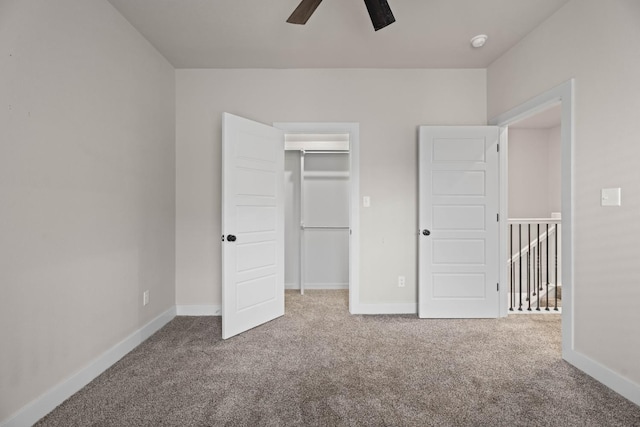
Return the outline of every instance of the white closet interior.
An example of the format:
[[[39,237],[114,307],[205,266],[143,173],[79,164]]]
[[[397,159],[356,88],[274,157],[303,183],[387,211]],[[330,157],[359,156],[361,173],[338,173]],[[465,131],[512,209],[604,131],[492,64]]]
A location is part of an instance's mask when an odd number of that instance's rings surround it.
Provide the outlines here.
[[[349,281],[349,231],[350,181],[349,134],[286,134],[285,140],[285,286],[290,289],[300,289],[301,293],[306,289],[348,289]]]

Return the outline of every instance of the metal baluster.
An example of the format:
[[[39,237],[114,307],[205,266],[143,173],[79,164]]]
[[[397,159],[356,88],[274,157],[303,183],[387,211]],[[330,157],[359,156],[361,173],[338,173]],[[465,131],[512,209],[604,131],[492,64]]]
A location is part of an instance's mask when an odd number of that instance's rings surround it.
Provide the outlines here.
[[[527,293],[528,311],[531,311],[531,293],[530,289],[531,281],[530,283],[531,267],[531,225],[529,222],[528,227],[528,237],[527,260]]]
[[[555,309],[553,310],[558,311],[558,238],[560,231],[560,224],[556,224],[556,239],[555,244],[556,248],[555,253],[555,258],[556,266],[555,264],[556,287],[555,292],[556,296]]]
[[[522,224],[519,224],[518,230],[519,232],[519,238],[518,236],[519,242],[518,246],[519,264],[519,306],[518,310],[522,312],[522,252],[521,254],[522,246]]]
[[[538,234],[538,238],[533,241],[537,241],[538,243],[533,246],[532,251],[532,261],[533,265],[532,270],[532,291],[533,291],[532,295],[535,296],[537,295],[537,251],[539,244],[539,232]]]
[[[538,222],[537,227],[537,234],[538,238],[537,251],[537,262],[536,260],[537,268],[537,281],[534,281],[535,283],[537,298],[536,310],[540,312],[540,300],[541,280],[541,251],[540,244],[541,246],[540,237],[540,225]]]
[[[542,264],[543,251],[542,244],[543,246],[542,239],[539,229],[540,231],[540,224],[538,224],[538,235],[539,243],[538,241],[539,253],[539,260],[538,265],[539,263],[538,270],[539,268],[538,287],[538,292],[543,291],[542,278],[543,275]]]
[[[513,224],[510,224],[509,227],[510,251],[510,257],[509,261],[510,265],[510,305],[509,310],[513,312],[514,300],[514,282],[515,274],[513,262]]]
[[[550,272],[549,271],[550,267],[549,262],[549,223],[547,223],[546,226],[546,311],[549,311],[549,284],[550,280],[549,276]]]
[[[512,265],[513,268],[512,273],[512,284],[511,289],[510,306],[510,310],[513,311],[515,304],[515,266]]]

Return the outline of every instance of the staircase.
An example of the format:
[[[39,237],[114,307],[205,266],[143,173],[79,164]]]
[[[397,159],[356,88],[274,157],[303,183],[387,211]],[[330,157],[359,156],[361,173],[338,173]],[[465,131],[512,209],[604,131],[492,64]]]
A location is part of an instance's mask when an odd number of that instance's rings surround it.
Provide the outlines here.
[[[560,312],[562,292],[561,285],[561,218],[527,218],[525,219],[508,219],[508,226],[509,231],[508,242],[510,256],[508,260],[508,265],[510,277],[508,294],[509,302],[509,311],[513,313],[522,312]]]

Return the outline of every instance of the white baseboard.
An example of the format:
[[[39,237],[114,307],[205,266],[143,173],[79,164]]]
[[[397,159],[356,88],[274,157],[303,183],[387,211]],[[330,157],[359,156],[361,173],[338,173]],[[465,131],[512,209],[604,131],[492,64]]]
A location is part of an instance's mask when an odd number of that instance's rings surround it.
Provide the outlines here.
[[[305,283],[305,290],[342,290],[349,289],[349,283]],[[299,283],[285,283],[285,289],[290,290],[299,290],[300,288]]]
[[[368,315],[377,314],[417,314],[417,303],[391,303],[377,304],[359,303],[350,309],[351,314],[370,314]]]
[[[173,319],[176,314],[175,305],[154,319],[105,352],[92,362],[78,372],[52,388],[30,403],[6,420],[0,423],[0,427],[22,427],[31,426],[54,409],[68,398],[73,395],[157,331]]]
[[[179,305],[175,307],[178,316],[221,316],[221,305]]]
[[[563,357],[566,361],[611,389],[640,407],[640,385],[636,383],[616,372],[580,353],[574,350],[563,351]]]

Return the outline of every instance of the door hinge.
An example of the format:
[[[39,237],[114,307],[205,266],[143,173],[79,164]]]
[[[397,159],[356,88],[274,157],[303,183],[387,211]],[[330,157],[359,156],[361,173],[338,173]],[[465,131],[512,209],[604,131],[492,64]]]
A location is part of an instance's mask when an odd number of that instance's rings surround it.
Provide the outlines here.
[[[499,212],[497,215],[497,222],[499,222]]]
[[[499,283],[497,283],[497,290],[499,293]]]
[[[498,143],[497,145],[497,152],[499,152],[499,147],[500,147]]]

